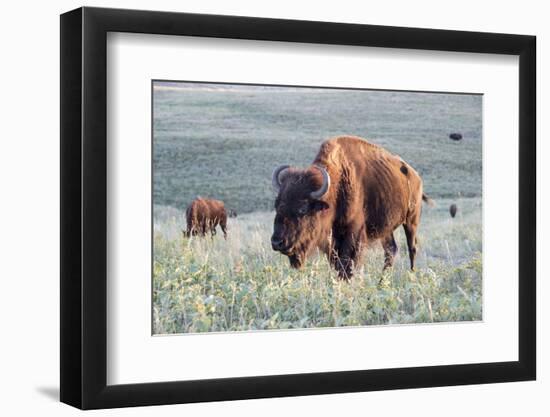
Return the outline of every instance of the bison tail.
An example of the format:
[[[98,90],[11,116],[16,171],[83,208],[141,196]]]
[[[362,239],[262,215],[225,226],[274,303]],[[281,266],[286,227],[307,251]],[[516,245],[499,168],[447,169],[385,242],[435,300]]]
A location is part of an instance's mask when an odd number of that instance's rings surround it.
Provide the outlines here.
[[[423,192],[422,196],[422,200],[430,206],[430,207],[434,207],[435,205],[435,201],[429,197],[425,194]]]

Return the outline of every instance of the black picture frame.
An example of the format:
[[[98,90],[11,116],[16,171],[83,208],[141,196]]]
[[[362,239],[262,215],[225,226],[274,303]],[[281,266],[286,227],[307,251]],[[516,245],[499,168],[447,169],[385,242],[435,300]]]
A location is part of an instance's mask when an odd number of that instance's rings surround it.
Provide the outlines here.
[[[536,74],[536,38],[532,36],[273,19],[95,8],[84,7],[61,15],[61,301],[60,315],[61,319],[61,401],[82,409],[105,408],[351,392],[534,380],[536,376]],[[505,362],[264,376],[107,386],[107,303],[107,182],[106,41],[108,32],[120,32],[328,44],[514,55],[519,56],[519,306],[519,361]]]

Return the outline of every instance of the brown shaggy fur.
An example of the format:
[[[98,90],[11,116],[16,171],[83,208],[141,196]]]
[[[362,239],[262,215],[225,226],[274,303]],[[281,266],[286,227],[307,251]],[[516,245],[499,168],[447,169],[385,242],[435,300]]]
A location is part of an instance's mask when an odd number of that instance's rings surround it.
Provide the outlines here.
[[[216,233],[216,228],[219,224],[226,239],[227,235],[227,215],[224,203],[222,201],[198,197],[190,203],[186,211],[187,230],[183,232],[186,237],[199,235],[204,237],[209,231],[213,237]]]
[[[311,166],[306,169],[290,168],[282,172],[279,178],[281,186],[275,204],[276,213],[272,242],[273,248],[288,256],[292,267],[299,268],[314,249],[318,248],[324,252],[342,279],[349,279],[352,275],[354,266],[359,262],[362,250],[368,241],[380,240],[385,254],[384,268],[391,267],[398,248],[393,235],[394,230],[402,225],[405,231],[409,250],[410,266],[414,269],[417,242],[416,235],[420,221],[422,201],[431,202],[423,193],[422,180],[416,171],[399,157],[359,137],[341,136],[324,141]],[[327,193],[319,200],[311,199],[309,193],[322,187],[322,174],[313,165],[324,167],[330,175],[331,183]]]

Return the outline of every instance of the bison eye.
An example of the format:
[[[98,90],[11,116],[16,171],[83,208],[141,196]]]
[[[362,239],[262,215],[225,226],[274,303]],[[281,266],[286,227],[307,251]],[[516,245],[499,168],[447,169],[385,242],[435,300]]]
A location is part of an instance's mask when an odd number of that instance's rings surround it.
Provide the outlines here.
[[[308,207],[309,206],[305,205],[300,207],[297,209],[297,214],[301,216],[305,215],[308,211]]]

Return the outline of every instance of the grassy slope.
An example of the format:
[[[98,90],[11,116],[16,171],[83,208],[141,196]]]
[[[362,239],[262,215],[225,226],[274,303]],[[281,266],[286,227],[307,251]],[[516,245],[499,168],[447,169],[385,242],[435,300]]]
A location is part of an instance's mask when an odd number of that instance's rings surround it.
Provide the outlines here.
[[[312,162],[323,139],[340,134],[352,134],[364,137],[398,154],[411,164],[423,177],[426,192],[433,197],[481,196],[481,96],[383,92],[377,91],[365,92],[320,90],[325,92],[255,92],[157,91],[155,95],[154,122],[154,204],[183,209],[198,195],[220,199],[240,213],[272,210],[271,172],[282,163],[305,166]],[[465,137],[460,143],[449,140],[448,133],[459,130]]]

